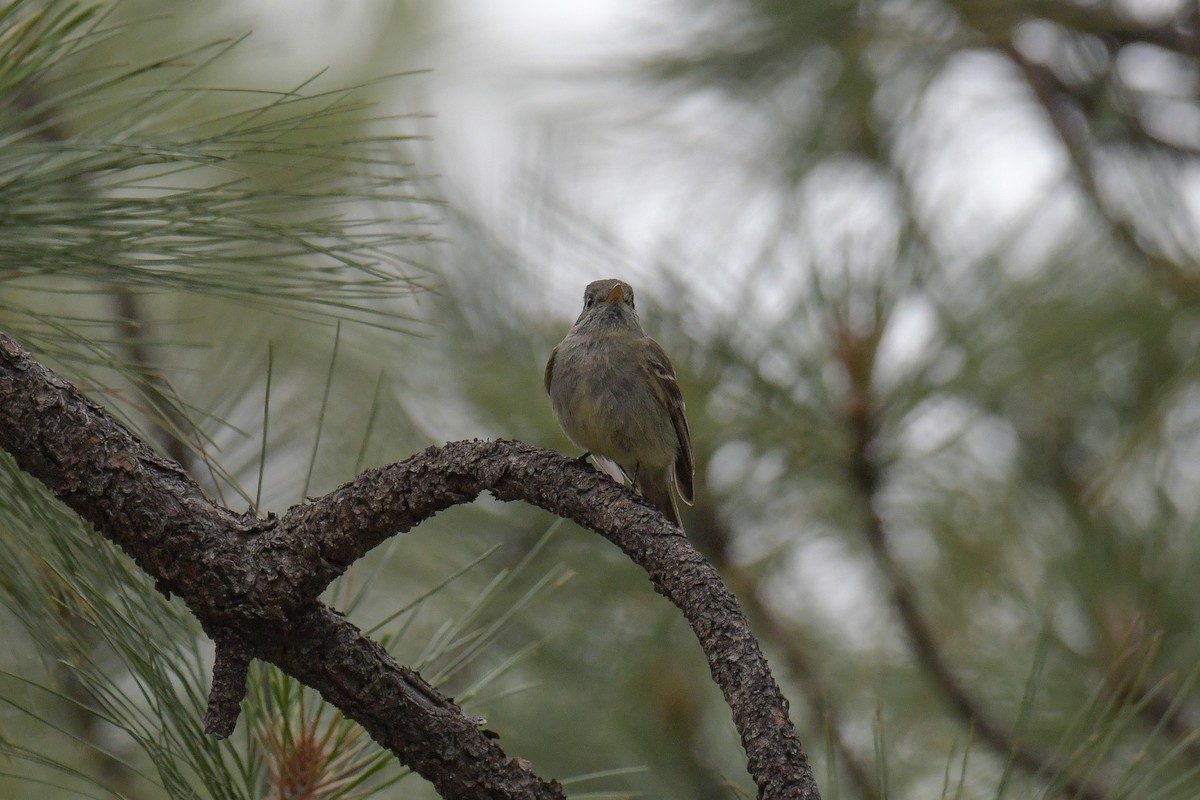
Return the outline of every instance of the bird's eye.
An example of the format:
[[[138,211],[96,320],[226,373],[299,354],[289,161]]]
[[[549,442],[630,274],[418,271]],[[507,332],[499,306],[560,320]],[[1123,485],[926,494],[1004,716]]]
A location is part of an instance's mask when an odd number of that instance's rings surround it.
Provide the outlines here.
[[[585,295],[584,304],[585,308],[591,307],[594,303],[594,298],[590,295]]]

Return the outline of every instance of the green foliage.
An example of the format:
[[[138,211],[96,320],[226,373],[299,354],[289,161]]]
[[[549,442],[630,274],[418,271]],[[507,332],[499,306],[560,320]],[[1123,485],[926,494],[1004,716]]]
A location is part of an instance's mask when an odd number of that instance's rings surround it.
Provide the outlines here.
[[[49,498],[46,492],[4,456],[0,461],[4,501],[0,506],[4,584],[0,599],[27,636],[38,645],[41,678],[30,678],[13,672],[14,664],[5,665],[6,697],[12,720],[26,735],[6,741],[6,753],[44,769],[88,796],[140,796],[151,786],[171,797],[197,797],[196,784],[211,787],[213,797],[249,797],[257,781],[254,771],[232,751],[206,735],[195,722],[202,716],[207,690],[208,647],[194,620],[178,602],[170,603],[154,591],[147,577],[106,543],[99,541],[87,525]],[[114,751],[104,744],[116,729],[127,735],[113,740]],[[152,772],[133,751],[132,742],[150,762]]]
[[[418,261],[438,202],[424,196],[406,159],[403,120],[378,114],[374,96],[385,82],[318,90],[319,74],[283,91],[230,79],[242,38],[238,36],[162,54],[156,18],[122,19],[122,8],[52,1],[8,3],[0,14],[0,230],[0,325],[206,479],[218,494],[263,495],[274,501],[282,491],[296,498],[333,454],[319,433],[338,418],[331,408],[309,404],[294,373],[276,379],[274,402],[269,391],[271,352],[293,359],[297,341],[310,351],[334,343],[325,378],[365,375],[382,384],[380,364],[357,355],[339,357],[332,321],[356,324],[346,338],[355,343],[367,328],[392,335],[412,323],[406,305],[420,288]],[[6,715],[24,734],[3,739],[7,795],[41,783],[74,797],[256,797],[270,790],[279,765],[301,762],[288,747],[316,729],[338,756],[315,766],[327,798],[379,793],[402,775],[392,759],[310,697],[269,670],[258,670],[240,737],[222,744],[201,730],[212,652],[186,609],[159,596],[136,568],[3,458],[0,495],[3,625],[16,644],[3,663]],[[268,466],[301,437],[311,453],[304,486]],[[355,448],[360,464],[380,443],[367,426],[361,440],[339,441],[337,451]],[[377,389],[363,407],[398,419],[393,401]],[[296,414],[316,412],[315,436],[296,425]],[[276,424],[256,435],[255,424],[270,419]],[[258,483],[254,493],[241,488],[249,477]],[[218,366],[224,381],[207,380]]]
[[[154,35],[162,21],[152,18],[125,20],[105,4],[53,1],[8,3],[0,20],[0,39],[8,55],[0,75],[0,202],[5,243],[0,248],[0,325],[84,384],[113,389],[130,381],[176,424],[196,413],[156,383],[155,362],[188,343],[190,322],[208,325],[219,315],[248,326],[265,312],[311,321],[354,320],[391,329],[405,327],[412,318],[399,303],[420,289],[416,264],[422,243],[429,239],[434,201],[423,196],[401,148],[412,135],[397,132],[402,120],[378,114],[372,96],[380,84],[315,90],[319,74],[283,90],[237,82],[219,84],[242,39],[234,36],[164,55],[130,45]],[[254,309],[249,319],[228,304]]]

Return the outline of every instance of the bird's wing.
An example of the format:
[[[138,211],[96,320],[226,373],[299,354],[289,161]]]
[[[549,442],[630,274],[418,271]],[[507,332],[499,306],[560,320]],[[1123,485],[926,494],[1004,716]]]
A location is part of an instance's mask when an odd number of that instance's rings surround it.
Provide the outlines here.
[[[675,480],[681,499],[690,506],[694,500],[694,458],[688,425],[685,415],[685,404],[674,371],[664,350],[654,340],[647,337],[644,341],[648,357],[646,361],[656,393],[668,410],[679,444],[679,450],[675,463]]]
[[[546,392],[549,393],[551,388],[553,368],[557,354],[557,345],[552,352],[545,367],[544,380],[544,384]]]

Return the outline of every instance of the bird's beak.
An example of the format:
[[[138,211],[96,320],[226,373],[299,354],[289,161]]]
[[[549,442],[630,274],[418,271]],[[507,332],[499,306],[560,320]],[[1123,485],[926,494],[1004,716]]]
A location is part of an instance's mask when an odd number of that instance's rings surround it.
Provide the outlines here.
[[[624,293],[623,284],[617,283],[610,291],[606,299],[607,302],[623,302]]]

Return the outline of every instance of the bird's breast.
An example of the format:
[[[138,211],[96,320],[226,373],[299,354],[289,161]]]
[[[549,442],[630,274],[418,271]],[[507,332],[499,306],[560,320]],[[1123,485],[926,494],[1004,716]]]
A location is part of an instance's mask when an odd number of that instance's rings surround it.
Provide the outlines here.
[[[550,394],[553,408],[563,428],[576,444],[595,454],[609,457],[628,469],[664,466],[672,461],[678,448],[669,414],[651,384],[648,374],[636,362],[639,349],[635,341],[613,337],[594,337],[589,341],[573,341],[570,336],[559,347],[554,366]]]

